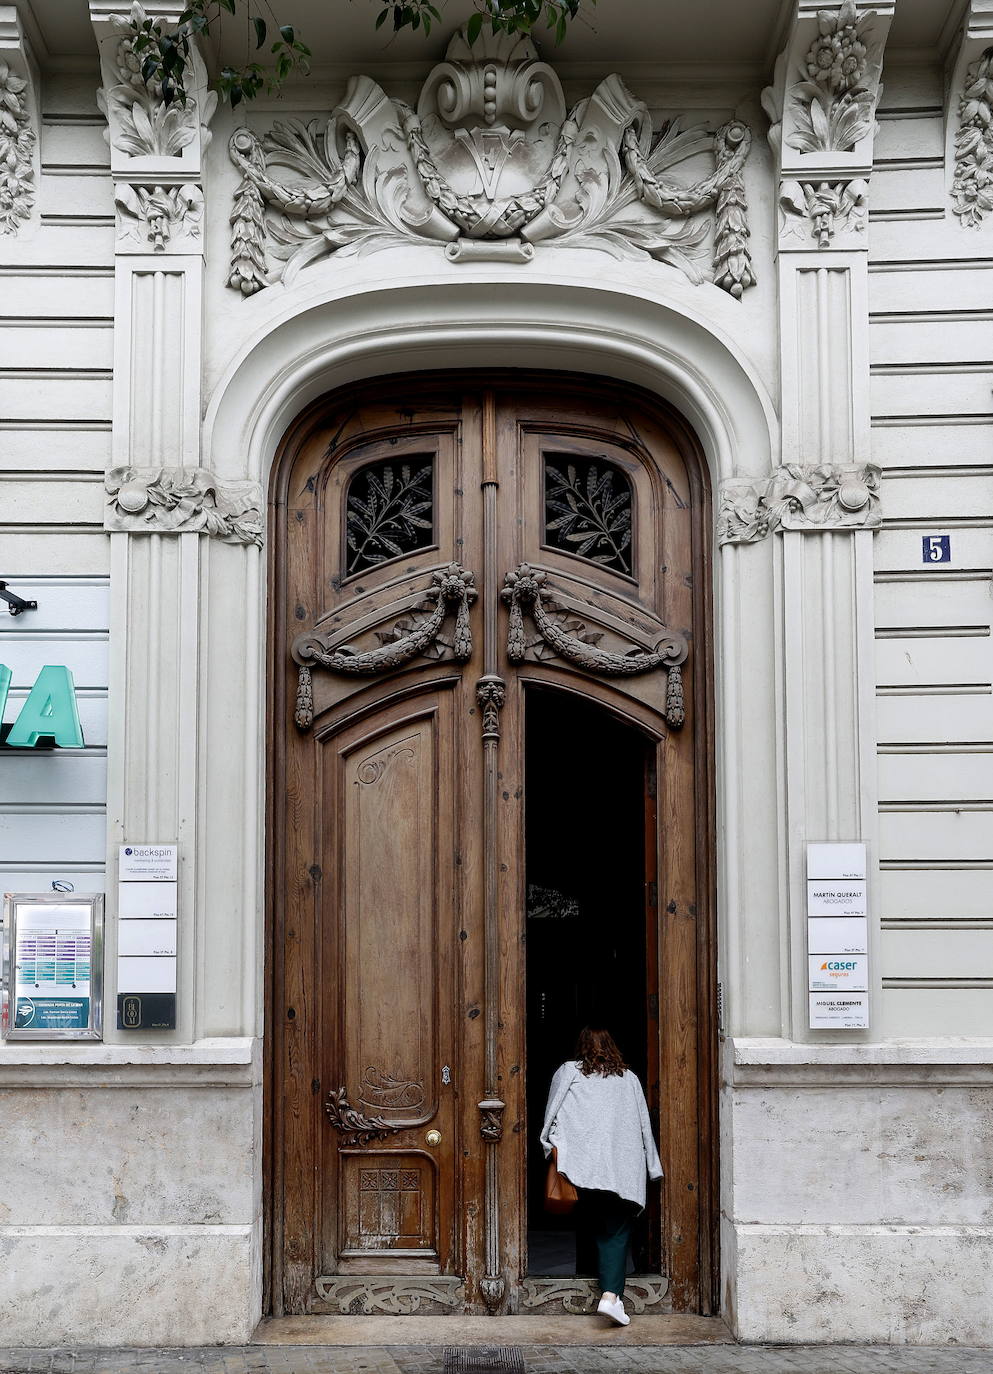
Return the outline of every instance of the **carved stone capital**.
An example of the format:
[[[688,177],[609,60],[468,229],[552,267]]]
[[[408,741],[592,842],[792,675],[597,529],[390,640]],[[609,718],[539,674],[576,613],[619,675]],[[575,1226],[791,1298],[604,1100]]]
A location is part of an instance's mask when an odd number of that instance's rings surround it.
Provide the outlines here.
[[[122,467],[107,473],[105,485],[108,496],[105,527],[108,531],[136,533],[204,533],[229,543],[263,545],[263,522],[262,488],[256,483],[222,481],[203,468],[150,468]]]
[[[558,76],[525,36],[484,33],[470,46],[463,29],[453,35],[444,61],[427,76],[414,109],[365,76],[352,78],[344,102],[326,119],[277,121],[263,136],[241,127],[230,138],[229,154],[242,176],[234,198],[229,286],[248,296],[279,280],[289,283],[300,269],[324,255],[370,252],[400,244],[433,244],[453,262],[494,259],[521,263],[554,246],[599,249],[617,257],[652,258],[678,267],[695,282],[711,281],[737,298],[754,283],[743,175],[752,135],[738,119],[714,131],[700,125],[684,129],[676,119],[655,133],[647,107],[613,74],[569,112]],[[672,178],[672,168],[701,152],[713,157],[713,171],[692,183]]]
[[[204,199],[201,187],[190,183],[172,186],[146,186],[119,182],[115,189],[117,254],[178,253],[202,252],[201,227],[204,210]]]
[[[27,224],[37,222],[36,193],[39,168],[37,84],[34,63],[18,11],[13,5],[0,5],[0,235],[15,234]]]
[[[857,234],[864,230],[867,181],[872,169],[876,109],[882,88],[880,82],[884,49],[894,9],[893,0],[880,0],[873,9],[859,9],[854,0],[825,5],[817,0],[798,0],[786,46],[776,63],[774,82],[762,92],[762,104],[770,120],[769,140],[776,156],[781,178],[781,248],[865,247],[865,239],[847,244],[842,230]]]
[[[963,22],[949,82],[949,105],[946,123],[946,174],[949,180],[953,212],[962,226],[973,229],[993,225],[993,0],[970,0]]]
[[[874,529],[881,525],[880,498],[881,470],[873,464],[857,465],[826,464],[813,466],[787,464],[778,468],[768,477],[757,479],[731,479],[721,484],[717,520],[718,544],[754,542],[775,531],[832,531]]]
[[[119,0],[90,0],[90,16],[97,38],[100,55],[102,84],[96,98],[109,123],[106,134],[111,150],[111,170],[115,178],[154,183],[157,187],[202,179],[204,154],[210,139],[209,124],[217,105],[217,94],[209,90],[207,70],[195,41],[191,42],[185,82],[188,95],[187,103],[165,102],[156,83],[146,84],[141,75],[141,64],[132,47],[133,23],[143,24],[149,16],[141,3],[126,4]],[[153,17],[174,25],[185,7],[167,0],[154,8]]]

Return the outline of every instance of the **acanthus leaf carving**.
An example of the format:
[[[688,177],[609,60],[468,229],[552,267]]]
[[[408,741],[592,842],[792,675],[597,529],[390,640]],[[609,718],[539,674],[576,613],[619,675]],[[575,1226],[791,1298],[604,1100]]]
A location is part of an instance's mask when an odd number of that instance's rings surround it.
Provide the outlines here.
[[[119,242],[133,241],[143,251],[164,252],[168,246],[175,248],[180,240],[199,240],[204,210],[204,196],[200,186],[189,183],[165,187],[159,185],[149,186],[118,183],[115,188],[115,202],[117,213],[117,230]]]
[[[263,545],[262,489],[257,483],[245,481],[223,481],[204,468],[120,467],[107,472],[105,483],[108,500],[105,528],[112,532],[145,533],[204,533],[230,543]]]
[[[507,655],[511,662],[522,662],[528,647],[523,621],[525,611],[529,614],[542,641],[563,658],[588,672],[609,677],[630,676],[662,668],[668,671],[666,718],[671,728],[678,729],[685,719],[680,667],[688,656],[688,643],[682,634],[667,629],[652,651],[636,646],[624,653],[603,650],[588,637],[581,638],[574,634],[546,609],[545,598],[552,598],[545,573],[523,563],[507,574],[501,596],[509,608]]]
[[[993,47],[989,47],[967,68],[963,92],[959,100],[959,125],[954,142],[954,172],[951,191],[954,213],[964,227],[979,227],[986,216],[993,208]]]
[[[325,255],[370,252],[402,243],[444,245],[451,260],[498,254],[507,261],[526,261],[542,244],[603,249],[617,256],[650,257],[676,265],[696,282],[708,278],[698,258],[710,226],[699,218],[712,211],[714,280],[737,298],[755,279],[749,253],[743,169],[752,142],[748,127],[735,119],[713,134],[701,127],[683,130],[677,121],[665,124],[655,138],[646,106],[631,95],[615,75],[567,113],[558,77],[539,57],[530,40],[516,35],[486,35],[473,50],[461,29],[453,38],[444,61],[429,74],[415,108],[388,96],[370,77],[353,78],[344,101],[326,121],[277,121],[262,138],[241,127],[228,144],[231,157],[242,175],[232,216],[231,287],[249,296],[274,279],[289,284],[301,267]],[[669,178],[669,169],[700,152],[714,156],[714,171],[691,185]],[[270,270],[266,245],[284,265]]]
[[[720,544],[758,541],[774,531],[796,530],[849,530],[878,528],[881,524],[880,498],[881,470],[875,465],[815,465],[785,464],[762,479],[730,479],[721,485],[716,535]]]
[[[383,1140],[407,1128],[404,1124],[392,1124],[377,1116],[366,1115],[349,1103],[345,1086],[329,1091],[325,1104],[325,1110],[333,1127],[341,1133],[343,1145],[352,1147],[366,1145],[375,1140]]]

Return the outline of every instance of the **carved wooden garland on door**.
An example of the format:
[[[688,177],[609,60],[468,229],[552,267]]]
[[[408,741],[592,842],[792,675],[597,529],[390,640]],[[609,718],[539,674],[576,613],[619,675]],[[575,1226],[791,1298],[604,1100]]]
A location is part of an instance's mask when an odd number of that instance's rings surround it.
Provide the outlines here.
[[[455,609],[455,632],[451,647],[456,662],[467,662],[473,654],[469,610],[477,595],[472,572],[453,562],[443,571],[436,571],[424,598],[435,607],[425,619],[401,634],[396,626],[379,648],[360,652],[347,645],[331,648],[329,638],[311,630],[297,637],[292,646],[292,657],[298,665],[298,687],[294,719],[299,730],[309,730],[313,722],[313,693],[311,665],[319,665],[339,674],[374,676],[397,669],[435,645],[451,608]],[[507,574],[501,596],[509,608],[507,656],[512,663],[522,662],[528,649],[522,616],[527,609],[542,640],[557,654],[585,671],[608,677],[631,676],[663,667],[667,670],[665,717],[670,729],[680,729],[685,720],[681,667],[689,654],[686,637],[668,629],[651,652],[637,645],[624,653],[605,651],[572,635],[547,612],[543,599],[549,597],[545,574],[524,562]]]
[[[292,647],[292,657],[298,665],[298,688],[294,720],[299,729],[308,731],[313,721],[313,699],[311,665],[316,664],[340,674],[374,676],[394,670],[426,651],[437,641],[442,627],[451,609],[455,610],[455,631],[451,648],[456,662],[467,662],[472,655],[472,643],[469,609],[477,594],[472,573],[455,561],[432,575],[432,586],[425,592],[425,601],[436,603],[430,615],[404,633],[391,634],[379,648],[360,653],[347,644],[332,650],[328,637],[310,631],[298,636]]]
[[[522,613],[527,609],[542,640],[565,659],[588,672],[610,677],[636,675],[664,666],[667,670],[667,682],[665,716],[670,729],[679,729],[685,721],[685,713],[680,665],[687,659],[688,645],[684,635],[668,630],[651,652],[636,646],[625,653],[610,652],[583,641],[570,634],[547,613],[544,604],[546,574],[523,562],[506,576],[501,596],[510,608],[507,654],[512,663],[522,662],[527,648]]]

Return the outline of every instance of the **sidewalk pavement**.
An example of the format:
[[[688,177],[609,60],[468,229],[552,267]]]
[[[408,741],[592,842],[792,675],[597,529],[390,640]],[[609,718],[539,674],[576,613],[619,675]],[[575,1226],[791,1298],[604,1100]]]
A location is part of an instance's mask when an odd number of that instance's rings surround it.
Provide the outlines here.
[[[713,1346],[622,1347],[536,1346],[502,1348],[521,1352],[526,1374],[993,1374],[993,1349],[908,1346]],[[359,1374],[445,1374],[447,1346],[366,1347],[256,1346],[176,1349],[0,1349],[0,1374]],[[482,1363],[483,1353],[477,1347],[470,1367],[478,1374],[495,1374],[514,1365],[497,1359],[498,1348],[491,1348],[492,1363]]]

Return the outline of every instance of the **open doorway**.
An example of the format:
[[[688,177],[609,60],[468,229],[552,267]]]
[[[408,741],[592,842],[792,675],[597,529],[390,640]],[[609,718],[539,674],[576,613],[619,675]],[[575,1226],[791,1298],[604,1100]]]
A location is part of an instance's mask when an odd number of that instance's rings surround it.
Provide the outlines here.
[[[631,1068],[645,1085],[650,1104],[657,1100],[657,1053],[649,1054],[649,1033],[657,1035],[658,992],[654,909],[646,899],[646,787],[655,749],[641,732],[619,721],[602,707],[565,692],[532,687],[526,694],[525,716],[527,1080],[528,1135],[527,1246],[529,1275],[561,1277],[591,1274],[592,1256],[578,1254],[571,1217],[552,1217],[543,1209],[545,1162],[539,1138],[550,1079],[556,1068],[573,1054],[578,1030],[595,1022],[611,1030]],[[631,1245],[633,1272],[660,1273],[659,1192],[653,1188]]]

